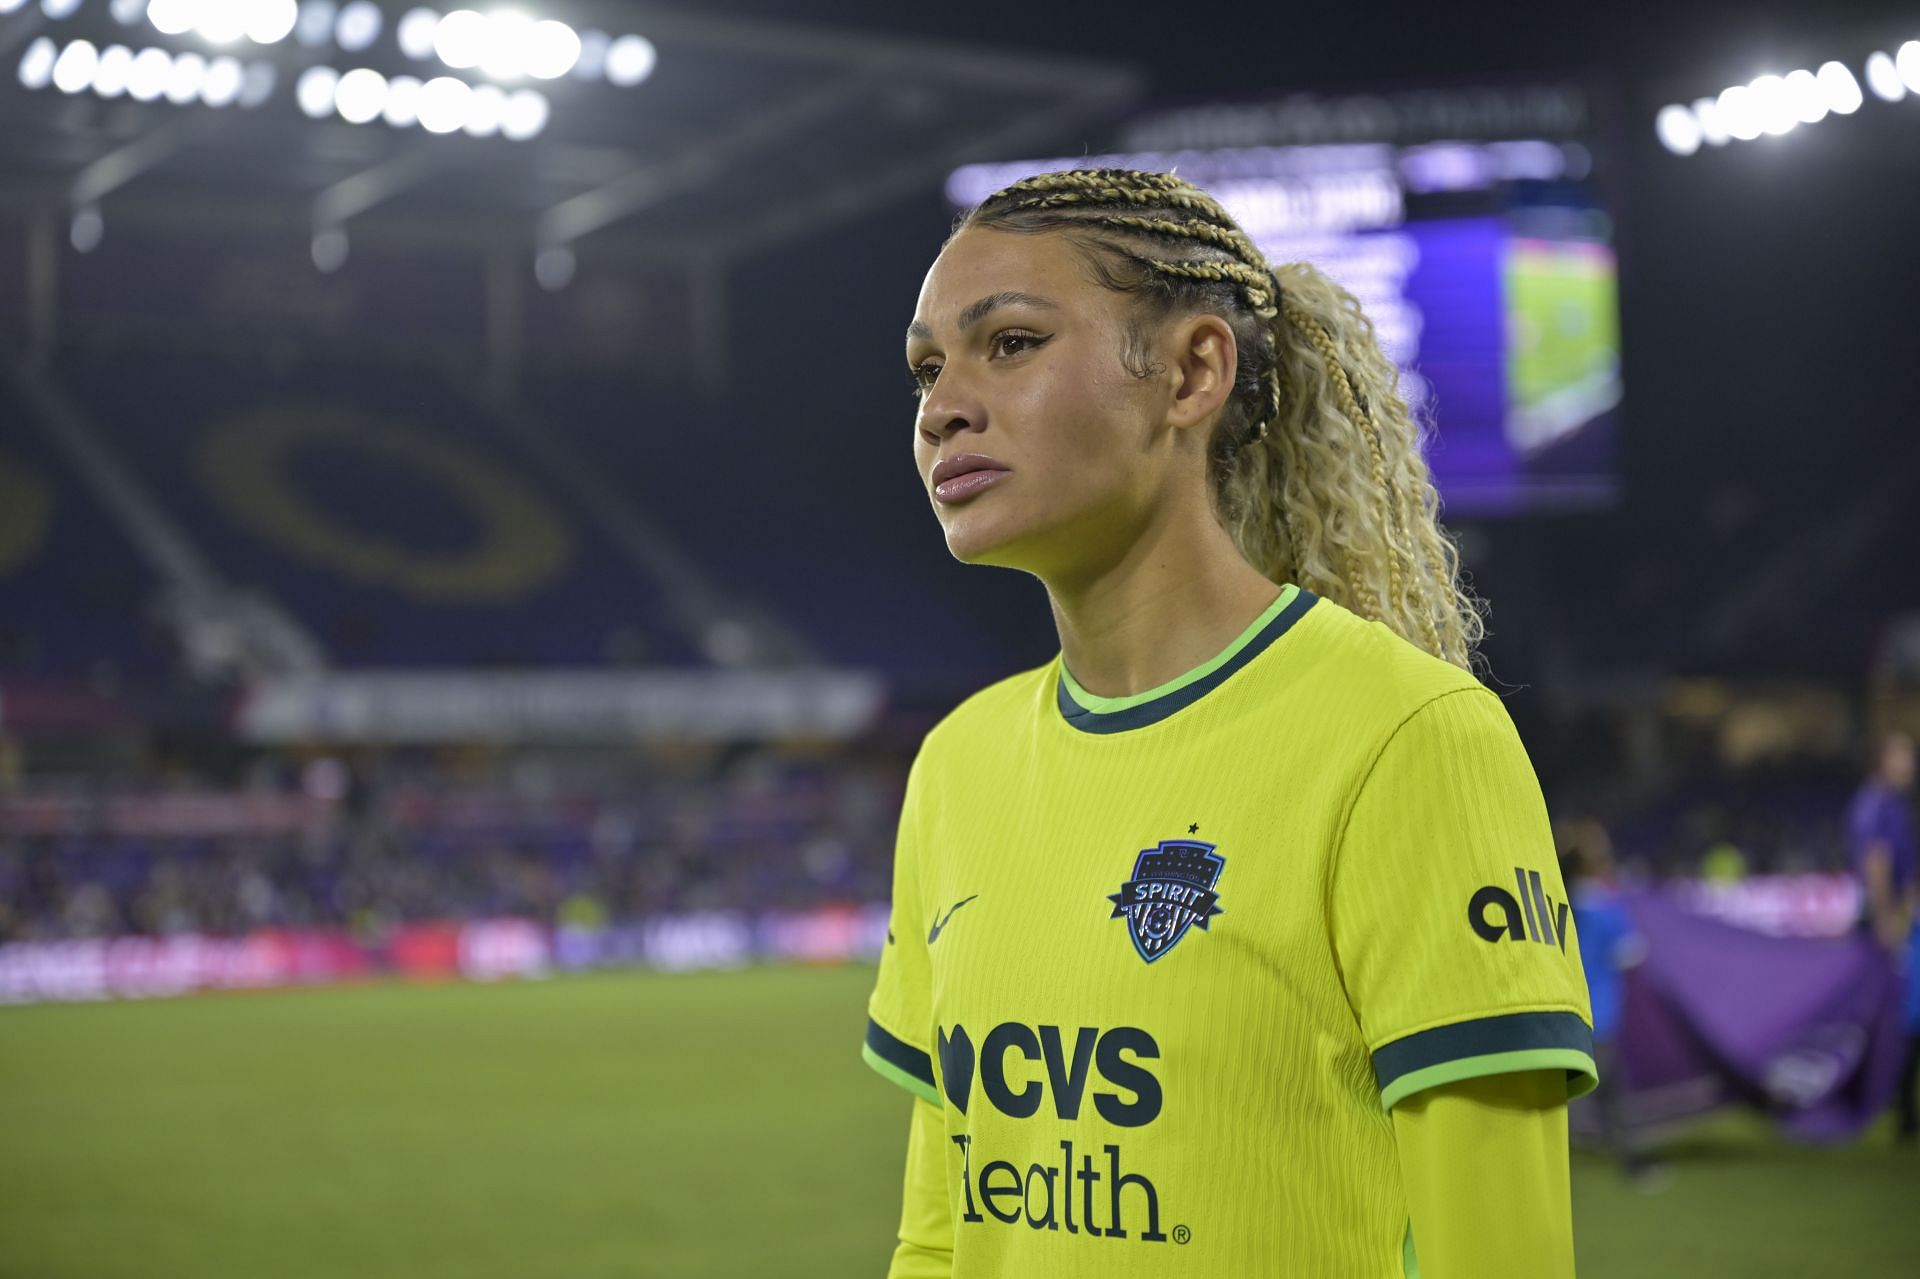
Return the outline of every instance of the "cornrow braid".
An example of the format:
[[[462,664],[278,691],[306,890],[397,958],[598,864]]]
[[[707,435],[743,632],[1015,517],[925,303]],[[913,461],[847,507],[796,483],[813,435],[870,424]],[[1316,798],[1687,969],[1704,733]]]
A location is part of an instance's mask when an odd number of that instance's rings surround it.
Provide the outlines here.
[[[1421,453],[1423,432],[1397,391],[1398,371],[1379,349],[1371,324],[1352,295],[1305,262],[1276,269],[1216,199],[1172,174],[1103,168],[1041,173],[1006,186],[960,220],[954,234],[976,225],[1023,233],[1063,232],[1083,251],[1103,285],[1137,297],[1124,358],[1135,374],[1148,375],[1149,324],[1177,311],[1216,311],[1231,325],[1238,353],[1233,390],[1208,450],[1208,478],[1222,519],[1243,554],[1273,581],[1295,581],[1391,628],[1435,655],[1472,670],[1483,628],[1480,605],[1461,582],[1457,549],[1437,523],[1438,500]]]

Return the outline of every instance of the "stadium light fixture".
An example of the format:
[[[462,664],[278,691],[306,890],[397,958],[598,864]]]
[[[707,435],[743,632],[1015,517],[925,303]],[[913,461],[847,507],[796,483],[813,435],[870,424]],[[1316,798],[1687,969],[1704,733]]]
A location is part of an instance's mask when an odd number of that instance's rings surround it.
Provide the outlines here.
[[[317,48],[332,41],[338,9],[333,0],[302,0],[294,30],[295,40],[304,47]]]
[[[612,42],[607,52],[606,75],[609,82],[622,87],[631,87],[640,83],[650,76],[657,62],[657,53],[651,42],[638,35],[626,35]]]
[[[468,99],[462,125],[462,130],[472,137],[490,137],[499,132],[507,96],[498,85],[484,84],[473,87]]]
[[[110,12],[112,17],[123,26],[135,25],[145,16],[147,8],[147,0],[110,0]],[[0,13],[5,11],[5,0],[0,0]]]
[[[193,29],[202,39],[217,45],[231,44],[245,37],[252,16],[250,0],[199,0]]]
[[[517,141],[529,140],[543,131],[550,117],[550,105],[545,95],[531,88],[524,88],[515,91],[508,96],[502,120],[502,132],[507,138]]]
[[[582,44],[579,35],[567,24],[553,20],[545,20],[534,24],[525,62],[526,73],[537,79],[555,79],[567,74],[579,60]]]
[[[54,87],[66,94],[77,94],[89,88],[98,64],[98,50],[90,41],[76,40],[71,42],[61,51],[52,68],[52,80]]]
[[[1736,85],[1723,90],[1716,101],[1717,111],[1723,126],[1732,138],[1743,141],[1755,140],[1761,132],[1757,111],[1753,103],[1750,89],[1745,85]]]
[[[0,16],[5,16],[23,7],[27,0],[0,0]]]
[[[196,0],[152,0],[147,7],[147,18],[154,28],[163,34],[175,36],[182,35],[193,29],[199,15]]]
[[[1656,118],[1656,133],[1663,146],[1671,153],[1682,156],[1691,155],[1699,149],[1703,140],[1701,126],[1694,113],[1684,106],[1670,105],[1661,109]]]
[[[1800,124],[1815,124],[1821,122],[1829,113],[1826,95],[1815,73],[1805,69],[1797,69],[1785,76],[1785,87],[1790,100],[1795,121]]]
[[[1906,96],[1907,89],[1900,76],[1893,57],[1882,51],[1877,51],[1868,58],[1866,65],[1866,76],[1869,88],[1879,98],[1888,102],[1897,102]]]
[[[1862,105],[1863,97],[1859,84],[1848,67],[1837,61],[1830,61],[1822,65],[1817,75],[1817,81],[1822,91],[1826,107],[1831,113],[1843,115],[1853,114]]]
[[[1692,112],[1701,130],[1703,141],[1708,145],[1718,147],[1727,145],[1732,139],[1721,121],[1716,98],[1701,98],[1692,103]]]
[[[418,116],[421,127],[431,133],[444,134],[455,132],[464,126],[472,89],[465,81],[444,76],[433,78],[423,85],[419,95]]]
[[[201,101],[209,107],[222,108],[233,104],[238,98],[244,81],[244,69],[238,59],[230,55],[223,55],[210,60],[201,89]]]
[[[127,91],[134,58],[133,52],[126,46],[115,44],[102,51],[94,74],[92,87],[97,94],[108,99],[119,97]]]
[[[357,68],[345,72],[339,79],[334,92],[334,107],[342,118],[353,124],[366,124],[381,116],[384,111],[387,93],[387,80],[380,72],[367,68]]]
[[[386,99],[382,114],[383,118],[388,125],[396,128],[408,128],[418,124],[418,105],[422,82],[414,76],[400,75],[388,80]]]
[[[32,90],[42,89],[51,83],[53,70],[58,58],[58,50],[51,39],[43,36],[32,41],[24,52],[18,67],[18,76],[23,87]]]
[[[208,61],[201,54],[186,52],[173,57],[165,89],[165,96],[170,103],[183,106],[200,98],[207,76]]]
[[[476,11],[463,9],[450,12],[439,20],[434,32],[433,51],[445,65],[454,69],[463,70],[475,68],[485,55],[488,32],[488,20]]]
[[[250,10],[245,35],[256,44],[267,45],[279,43],[291,34],[298,20],[299,10],[295,0],[257,0]]]
[[[252,109],[263,105],[271,96],[278,78],[273,65],[267,62],[255,62],[245,66],[238,102],[243,109]]]
[[[1913,40],[1903,44],[1895,54],[1894,61],[1897,73],[1903,85],[1909,92],[1920,94],[1920,40]]]
[[[94,205],[88,205],[75,211],[70,221],[69,238],[74,249],[83,254],[92,252],[102,242],[104,231],[104,221],[100,209]]]
[[[353,0],[340,10],[334,28],[334,38],[341,49],[351,52],[360,52],[371,46],[378,38],[384,23],[382,11],[369,0]]]
[[[296,83],[295,98],[302,113],[313,119],[321,119],[334,111],[335,92],[341,76],[333,68],[323,65],[310,67],[303,72]]]
[[[441,20],[438,12],[425,8],[416,8],[404,13],[396,28],[397,43],[406,56],[415,60],[425,60],[434,56],[436,33]]]
[[[46,18],[53,21],[63,20],[72,16],[80,9],[83,0],[41,0],[41,11]]]
[[[172,66],[172,58],[165,50],[148,46],[136,54],[129,72],[128,83],[128,95],[140,102],[153,102],[164,94]]]

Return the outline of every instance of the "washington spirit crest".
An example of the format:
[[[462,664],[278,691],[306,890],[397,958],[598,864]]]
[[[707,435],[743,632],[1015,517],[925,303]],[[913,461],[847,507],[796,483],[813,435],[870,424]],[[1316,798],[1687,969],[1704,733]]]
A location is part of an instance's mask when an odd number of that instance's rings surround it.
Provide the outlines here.
[[[1222,913],[1214,887],[1224,866],[1224,857],[1214,852],[1215,845],[1191,839],[1173,839],[1139,852],[1131,879],[1124,882],[1119,892],[1107,896],[1114,904],[1110,918],[1126,918],[1135,947],[1145,962],[1152,963],[1170,950],[1194,926],[1206,931],[1210,917]]]

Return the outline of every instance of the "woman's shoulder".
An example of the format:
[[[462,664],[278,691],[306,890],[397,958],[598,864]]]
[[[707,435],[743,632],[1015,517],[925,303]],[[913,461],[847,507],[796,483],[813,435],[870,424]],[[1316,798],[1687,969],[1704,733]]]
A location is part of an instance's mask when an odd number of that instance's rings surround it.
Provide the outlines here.
[[[1395,722],[1442,695],[1472,689],[1498,698],[1472,673],[1407,640],[1384,623],[1363,617],[1332,600],[1321,596],[1310,610],[1303,637],[1311,636],[1311,653],[1303,655],[1315,681],[1325,681],[1331,690],[1357,707],[1364,706]]]

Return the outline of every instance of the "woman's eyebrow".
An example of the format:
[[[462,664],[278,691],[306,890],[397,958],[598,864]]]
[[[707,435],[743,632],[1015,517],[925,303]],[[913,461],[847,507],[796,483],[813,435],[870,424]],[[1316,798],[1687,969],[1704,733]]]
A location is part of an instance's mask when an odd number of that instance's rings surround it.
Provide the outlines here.
[[[1057,310],[1059,305],[1048,298],[1019,291],[1001,291],[981,298],[968,305],[959,315],[957,327],[963,334],[993,311],[1005,306],[1024,306],[1032,309]],[[906,336],[909,341],[915,338],[932,339],[931,329],[918,319],[908,325]]]

